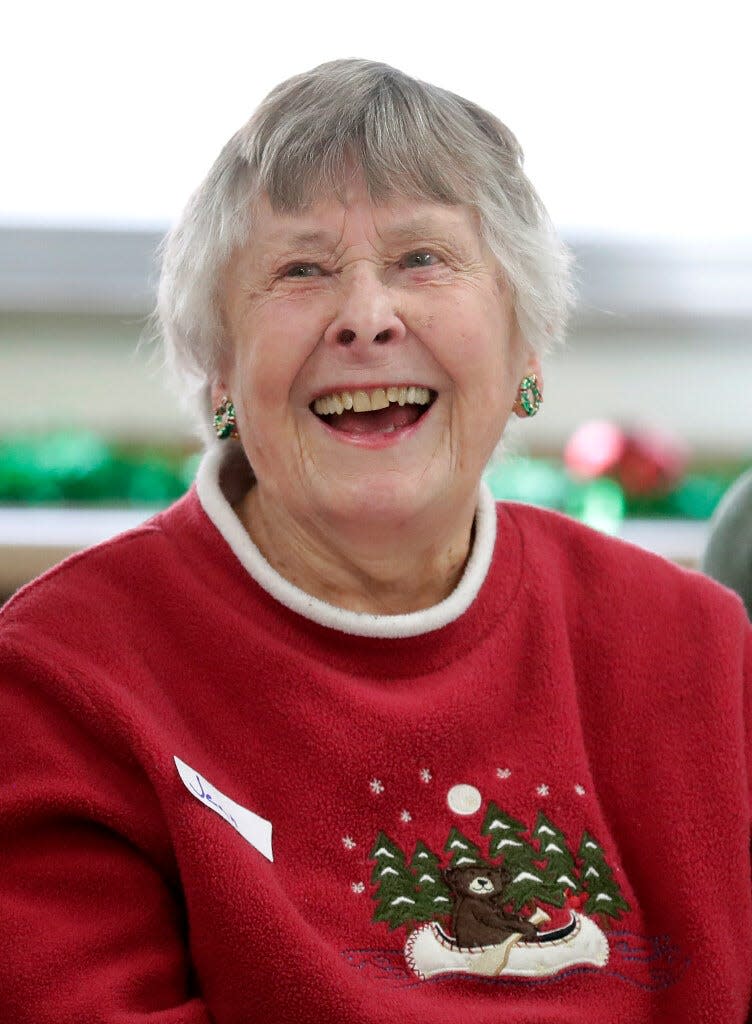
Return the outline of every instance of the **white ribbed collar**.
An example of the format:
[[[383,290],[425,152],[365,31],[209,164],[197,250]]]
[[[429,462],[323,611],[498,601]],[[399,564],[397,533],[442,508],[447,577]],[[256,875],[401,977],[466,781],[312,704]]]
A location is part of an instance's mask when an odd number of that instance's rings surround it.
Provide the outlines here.
[[[203,457],[196,476],[196,490],[203,509],[241,563],[260,586],[280,603],[300,615],[321,625],[346,633],[363,636],[389,638],[413,637],[442,628],[462,615],[474,601],[486,577],[492,559],[496,536],[496,510],[494,498],[485,482],[481,483],[475,525],[473,548],[462,577],[453,592],[441,602],[427,609],[405,614],[382,615],[345,610],[314,597],[289,582],[270,565],[253,542],[236,514],[220,485],[220,471],[227,472],[230,453],[239,446],[223,441],[212,446]]]

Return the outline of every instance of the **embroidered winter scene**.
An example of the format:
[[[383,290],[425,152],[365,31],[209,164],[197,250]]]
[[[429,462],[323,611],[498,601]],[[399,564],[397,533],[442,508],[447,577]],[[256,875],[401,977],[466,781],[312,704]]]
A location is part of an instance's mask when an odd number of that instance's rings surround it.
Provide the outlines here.
[[[488,982],[533,981],[576,973],[606,971],[640,987],[655,990],[673,985],[688,963],[665,937],[649,939],[620,928],[620,922],[631,908],[601,845],[587,829],[572,846],[562,830],[541,810],[529,826],[490,800],[481,818],[478,836],[452,826],[441,850],[433,850],[420,839],[410,851],[385,831],[379,832],[368,853],[373,922],[402,940],[402,949],[348,950],[344,956],[359,969],[370,968],[395,983],[414,984],[466,975]],[[481,810],[480,792],[474,787],[455,787],[447,799],[450,809],[469,816],[471,807],[457,805],[459,788],[475,791],[472,814]],[[366,886],[353,882],[352,892],[365,895]],[[355,844],[349,835],[342,840],[346,850]],[[466,802],[473,794],[461,794]]]

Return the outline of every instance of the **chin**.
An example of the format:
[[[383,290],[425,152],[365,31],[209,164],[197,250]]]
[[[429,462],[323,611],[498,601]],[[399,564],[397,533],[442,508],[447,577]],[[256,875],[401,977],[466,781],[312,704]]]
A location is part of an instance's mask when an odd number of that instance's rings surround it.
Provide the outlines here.
[[[382,529],[388,524],[396,528],[423,512],[441,500],[447,501],[450,491],[449,481],[434,479],[427,473],[407,477],[394,472],[371,474],[360,479],[351,479],[336,489],[337,501],[331,509],[332,518],[358,524],[370,523]]]

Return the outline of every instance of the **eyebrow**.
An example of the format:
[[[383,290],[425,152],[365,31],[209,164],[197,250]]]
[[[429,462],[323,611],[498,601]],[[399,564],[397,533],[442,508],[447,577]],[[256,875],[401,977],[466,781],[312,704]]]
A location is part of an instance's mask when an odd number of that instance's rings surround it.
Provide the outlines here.
[[[309,248],[311,249],[320,248],[328,244],[331,245],[335,239],[335,235],[325,231],[315,230],[303,231],[281,236],[278,242],[286,247],[303,248]]]
[[[384,231],[383,236],[386,241],[398,241],[406,238],[410,239],[422,237],[432,236],[438,233],[445,235],[449,234],[455,235],[454,225],[448,225],[431,216],[418,216],[407,222]]]
[[[405,240],[414,240],[441,234],[454,236],[453,226],[444,225],[434,217],[425,217],[419,216],[406,222],[384,230],[381,236],[386,244],[392,244]],[[275,241],[274,247],[316,251],[334,248],[339,240],[339,233],[333,233],[326,230],[310,229],[280,235]]]

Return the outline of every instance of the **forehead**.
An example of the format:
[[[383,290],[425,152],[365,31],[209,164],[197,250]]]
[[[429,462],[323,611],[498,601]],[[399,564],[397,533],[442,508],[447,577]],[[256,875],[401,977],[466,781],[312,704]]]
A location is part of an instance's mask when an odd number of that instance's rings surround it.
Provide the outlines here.
[[[467,206],[445,204],[423,199],[398,196],[377,201],[372,200],[363,184],[350,184],[342,194],[320,198],[296,211],[274,209],[267,195],[262,194],[254,204],[250,245],[258,250],[294,247],[311,248],[332,248],[365,237],[372,243],[379,242],[387,246],[422,239],[442,238],[463,243],[480,242],[480,224],[476,212]]]

